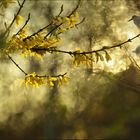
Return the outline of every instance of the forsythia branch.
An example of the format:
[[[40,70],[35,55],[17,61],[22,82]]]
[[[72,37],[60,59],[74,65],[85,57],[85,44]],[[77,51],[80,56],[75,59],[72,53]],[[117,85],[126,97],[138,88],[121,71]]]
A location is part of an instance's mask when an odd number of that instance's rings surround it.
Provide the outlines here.
[[[63,23],[60,23],[60,24],[56,26],[47,34],[46,35],[44,38],[45,39],[54,31],[60,27]],[[76,12],[80,5],[81,0],[79,0],[77,5],[73,11],[67,16],[68,18]],[[59,14],[63,13],[61,11],[63,11],[63,6],[61,6],[61,10],[60,13]]]
[[[123,42],[119,44],[111,46],[104,46],[100,49],[95,50],[91,51],[86,51],[88,52],[84,51],[83,52],[71,51],[67,51],[55,49],[49,48],[45,48],[39,47],[41,48],[37,47],[34,47],[30,50],[35,51],[42,51],[40,50],[45,51],[47,51],[53,53],[51,52],[56,52],[63,53],[71,55],[81,54],[85,55],[83,54],[91,54],[95,53],[96,55],[96,53],[108,50],[115,48],[121,47],[123,45],[132,41],[136,38],[140,36],[140,34],[139,34],[135,36],[134,37]]]
[[[60,16],[63,11],[63,6],[62,4],[61,9],[58,15],[51,20],[49,24],[35,32],[30,35],[27,34],[25,27],[28,23],[30,19],[30,14],[29,12],[28,17],[23,26],[19,29],[17,33],[12,36],[10,40],[8,40],[6,50],[5,48],[5,52],[8,57],[12,62],[25,76],[25,78],[23,82],[24,83],[27,85],[37,86],[38,87],[40,85],[47,85],[54,86],[55,82],[56,82],[61,85],[63,82],[67,82],[68,78],[69,77],[65,76],[67,73],[56,75],[51,76],[49,75],[39,75],[34,72],[30,73],[25,72],[9,54],[9,53],[13,52],[17,50],[22,50],[22,54],[27,55],[25,54],[32,51],[32,46],[34,49],[34,46],[41,46],[41,44],[49,48],[50,47],[52,48],[56,46],[60,43],[61,43],[62,39],[57,37],[58,33],[66,31],[77,26],[83,22],[85,18],[84,18],[77,24],[79,17],[76,11],[78,8],[81,0],[79,0],[78,4],[76,7],[68,16],[64,17],[60,17]],[[20,16],[19,14],[26,0],[22,0],[24,1],[20,4],[21,3],[17,0],[19,7],[19,8],[13,19],[8,27],[6,26],[5,36],[6,34],[8,38],[7,32],[8,33],[10,33],[11,28],[15,21],[17,22],[17,21]],[[45,29],[49,27],[50,26],[54,27],[48,32],[44,36],[42,33]],[[38,53],[38,55],[43,55],[42,51],[41,53]],[[59,28],[63,23],[64,27]],[[56,31],[57,31],[56,34],[52,34]],[[37,55],[37,53],[34,54]]]

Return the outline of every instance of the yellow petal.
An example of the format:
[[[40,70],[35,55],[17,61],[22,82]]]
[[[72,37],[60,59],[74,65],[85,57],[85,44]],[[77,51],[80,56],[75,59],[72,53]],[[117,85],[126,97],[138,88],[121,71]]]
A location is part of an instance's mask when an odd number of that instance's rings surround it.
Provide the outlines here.
[[[17,27],[23,20],[23,17],[19,15],[17,15],[16,18],[16,23]]]

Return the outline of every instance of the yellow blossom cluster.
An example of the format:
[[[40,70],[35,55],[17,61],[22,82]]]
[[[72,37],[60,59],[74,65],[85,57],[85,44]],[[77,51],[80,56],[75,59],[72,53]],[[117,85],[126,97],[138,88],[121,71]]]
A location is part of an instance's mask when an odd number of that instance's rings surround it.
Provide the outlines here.
[[[25,76],[25,80],[23,82],[27,85],[25,86],[29,85],[33,85],[31,86],[38,87],[40,85],[45,84],[45,80],[44,77],[38,77],[36,73],[34,72],[30,74],[28,74]]]
[[[92,67],[92,63],[95,62],[97,63],[99,61],[105,61],[106,59],[107,62],[113,59],[111,57],[109,54],[105,49],[104,52],[105,55],[104,55],[101,53],[95,52],[94,58],[93,55],[89,53],[90,54],[86,54],[82,51],[80,50],[76,50],[78,51],[75,51],[74,58],[74,63],[73,61],[74,65],[76,65],[77,66],[81,64],[86,64],[86,66],[91,67]],[[84,53],[79,53],[82,52]]]
[[[92,58],[88,57],[88,55],[81,54],[78,54],[74,55],[74,63],[73,61],[74,65],[76,65],[77,66],[81,64],[86,64],[87,67],[91,67],[92,65],[92,60],[93,62]]]
[[[53,24],[58,25],[62,24],[62,25],[59,29],[58,27],[57,33],[60,34],[58,33],[63,33],[72,28],[76,27],[76,25],[79,20],[79,14],[76,12],[74,13],[70,16],[62,17],[58,17],[54,18],[53,23]]]
[[[37,34],[28,38],[29,35],[27,33],[25,29],[22,29],[17,35],[13,35],[11,39],[8,43],[8,47],[9,46],[7,50],[11,51],[11,50],[13,51],[17,50],[21,50],[22,52],[22,54],[25,58],[29,53],[32,56],[36,55],[37,56],[41,56],[41,57],[47,52],[45,51],[32,51],[32,48],[36,47],[43,48],[47,48],[54,47],[64,42],[63,41],[61,38],[60,38],[53,36],[51,36],[45,39],[43,35],[39,34]]]
[[[74,60],[73,64],[76,66],[80,65],[81,64],[86,64],[87,67],[91,67],[92,65],[92,61],[94,61],[92,57],[92,55],[91,57],[89,53],[89,55],[87,54],[80,54],[80,52],[82,51],[78,50],[74,52],[77,54],[74,54]]]
[[[75,11],[72,15],[64,17],[60,17],[60,16],[54,18],[52,22],[54,23],[52,24],[58,25],[62,23],[64,24],[69,28],[75,27],[75,26],[79,20],[79,14],[76,12]]]
[[[46,49],[47,49],[51,47],[56,47],[64,42],[63,41],[63,40],[57,36],[58,34],[63,33],[71,28],[76,27],[76,25],[79,19],[79,16],[77,12],[75,12],[71,15],[66,17],[61,17],[59,16],[53,19],[52,24],[53,25],[58,25],[62,24],[61,27],[56,28],[56,32],[55,30],[54,33],[46,37],[41,33],[44,31],[36,33],[32,35],[29,35],[27,32],[27,28],[25,27],[18,32],[17,34],[13,35],[9,41],[8,42],[8,47],[7,52],[10,51],[8,52],[19,50],[21,50],[23,58],[24,56],[25,58],[28,54],[32,56],[42,57],[46,52],[45,48]],[[16,23],[18,26],[23,19],[22,16],[18,15],[17,14],[16,21]],[[38,51],[37,49],[38,47],[39,49]],[[34,48],[36,48],[36,51],[35,50]]]
[[[67,21],[68,25],[69,28],[76,27],[76,24],[79,20],[79,16],[77,12],[75,12],[75,13],[70,16],[71,17],[66,17],[65,20]]]
[[[69,78],[68,77],[63,75],[57,76],[39,76],[34,72],[29,74],[28,73],[25,77],[25,80],[22,80],[21,84],[25,84],[26,86],[30,86],[29,85],[34,87],[38,87],[42,85],[48,85],[52,87],[53,87],[55,82],[58,82],[59,85],[61,85],[65,83],[67,83]]]

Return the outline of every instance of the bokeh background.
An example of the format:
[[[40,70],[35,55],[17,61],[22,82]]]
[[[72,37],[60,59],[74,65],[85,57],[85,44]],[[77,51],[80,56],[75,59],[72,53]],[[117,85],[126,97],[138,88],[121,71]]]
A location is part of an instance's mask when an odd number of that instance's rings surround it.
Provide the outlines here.
[[[25,70],[29,72],[37,72],[40,74],[58,74],[67,72],[70,79],[68,83],[59,87],[47,87],[43,86],[36,88],[20,86],[18,79],[24,78],[24,76],[11,61],[1,53],[0,56],[0,133],[0,139],[31,139],[35,140],[48,139],[130,139],[140,138],[139,130],[140,126],[140,71],[130,60],[128,56],[132,56],[136,61],[139,66],[140,62],[140,56],[132,52],[135,50],[140,43],[139,38],[137,38],[130,43],[123,45],[124,49],[113,49],[109,51],[112,60],[108,62],[104,61],[104,62],[93,63],[91,68],[81,65],[77,67],[73,65],[73,59],[71,56],[64,54],[46,54],[43,60],[36,58],[28,58],[24,59],[18,54],[12,54],[13,59]],[[78,29],[73,29],[62,35],[64,42],[64,44],[58,48],[65,50],[75,50],[79,48],[83,50],[88,51],[101,48],[103,46],[113,45],[118,44],[128,39],[133,37],[139,33],[139,29],[133,23],[127,21],[134,15],[140,15],[140,0],[82,0],[80,7],[78,10],[81,20],[84,16],[86,19],[82,24],[78,26]],[[48,23],[51,18],[59,13],[62,3],[64,7],[63,16],[74,9],[73,8],[77,5],[78,0],[27,0],[22,10],[21,14],[26,20],[28,13],[31,13],[31,18],[28,27],[30,33],[36,31]],[[4,31],[4,23],[9,24],[18,8],[17,2],[12,4],[9,4],[7,8],[1,7],[0,12],[0,31]],[[11,33],[15,32],[21,27],[13,26]]]

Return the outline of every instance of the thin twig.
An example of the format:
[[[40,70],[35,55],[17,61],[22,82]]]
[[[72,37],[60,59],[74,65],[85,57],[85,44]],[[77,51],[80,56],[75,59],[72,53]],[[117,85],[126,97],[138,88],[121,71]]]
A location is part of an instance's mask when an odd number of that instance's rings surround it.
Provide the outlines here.
[[[20,2],[18,1],[20,0],[17,0],[18,5],[21,6]]]
[[[75,13],[79,7],[81,2],[81,0],[79,0],[77,6],[75,8],[68,16],[69,17]]]
[[[24,73],[25,76],[29,74],[25,72],[13,59],[9,54],[6,54],[8,57],[15,65],[22,73]],[[68,73],[63,73],[65,74],[54,75],[50,76],[46,75],[36,75],[36,77],[62,77],[66,75]]]
[[[60,23],[60,24],[56,26],[47,34],[46,35],[44,38],[45,39],[54,31],[62,25],[64,23]],[[68,18],[73,14],[74,14],[79,7],[81,0],[79,0],[77,5],[73,11],[67,16]]]
[[[63,73],[65,74],[53,75],[36,75],[36,77],[63,77],[68,73]]]
[[[9,54],[6,54],[8,57],[15,65],[20,71],[26,75],[28,74],[17,64]]]
[[[57,17],[58,17],[62,14],[63,10],[63,6],[62,4],[61,9]]]
[[[54,27],[49,33],[45,35],[44,39],[45,39],[54,31],[62,25],[64,23],[60,23],[60,24]]]

